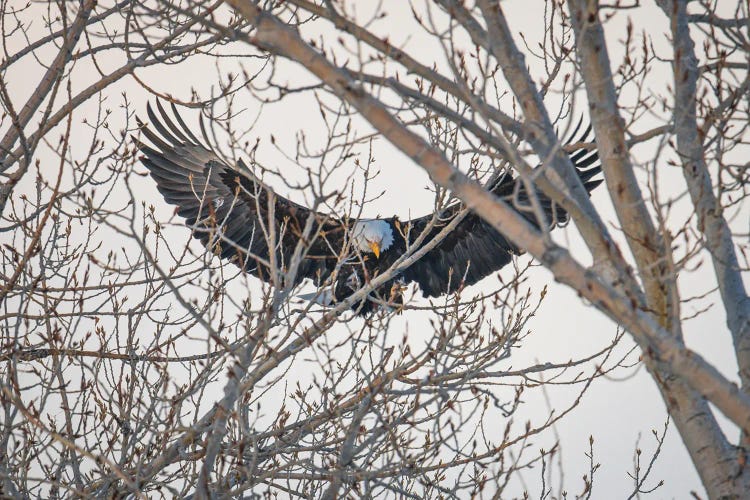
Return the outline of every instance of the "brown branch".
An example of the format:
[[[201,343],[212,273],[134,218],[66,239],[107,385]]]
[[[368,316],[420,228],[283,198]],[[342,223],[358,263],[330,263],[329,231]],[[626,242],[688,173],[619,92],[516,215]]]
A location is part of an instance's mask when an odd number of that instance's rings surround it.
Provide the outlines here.
[[[690,35],[686,2],[677,0],[664,4],[664,11],[669,16],[673,39],[675,100],[683,105],[674,107],[674,123],[677,142],[677,151],[682,162],[682,169],[698,220],[698,227],[706,239],[706,246],[710,254],[727,318],[727,323],[733,339],[743,391],[750,395],[750,299],[745,289],[729,225],[723,215],[720,201],[715,197],[699,134],[696,113],[698,69],[693,42]],[[750,436],[745,435],[744,446],[750,445]]]
[[[273,16],[250,3],[239,0],[228,0],[229,4],[257,28],[251,40],[253,44],[302,64],[360,112],[383,136],[428,172],[434,182],[452,191],[466,204],[512,241],[538,259],[550,269],[558,280],[578,291],[613,319],[624,325],[637,340],[650,348],[648,354],[662,363],[674,374],[682,377],[695,389],[721,409],[724,414],[743,429],[750,429],[750,398],[738,392],[737,387],[722,376],[719,372],[696,353],[687,349],[643,312],[633,308],[631,302],[587,272],[562,248],[545,243],[536,230],[522,217],[446,161],[444,157],[421,138],[404,127],[379,103],[302,40],[299,35]]]
[[[93,9],[96,4],[96,0],[80,0],[79,10],[73,23],[68,27],[65,39],[55,58],[40,81],[38,87],[19,112],[17,116],[14,116],[13,125],[6,133],[0,143],[0,173],[5,172],[14,162],[6,160],[11,149],[38,108],[47,97],[49,92],[62,75],[67,62],[71,59],[73,50],[86,26]]]

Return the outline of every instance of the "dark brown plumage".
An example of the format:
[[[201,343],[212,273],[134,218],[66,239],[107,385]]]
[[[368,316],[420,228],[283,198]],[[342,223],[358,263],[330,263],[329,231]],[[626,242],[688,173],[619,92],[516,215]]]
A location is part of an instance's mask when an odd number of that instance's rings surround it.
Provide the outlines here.
[[[149,170],[166,202],[177,205],[177,211],[202,244],[224,259],[228,259],[249,273],[270,282],[272,260],[281,271],[282,286],[294,286],[309,277],[318,286],[327,285],[332,278],[332,300],[343,300],[372,277],[386,270],[409,249],[415,250],[414,243],[433,218],[432,214],[403,222],[397,218],[354,220],[316,212],[273,193],[240,161],[235,168],[227,164],[208,146],[210,142],[201,122],[202,141],[185,124],[172,105],[173,119],[157,101],[158,116],[149,105],[148,118],[155,132],[142,124],[142,132],[151,145],[139,142],[143,163]],[[469,212],[443,240],[395,278],[371,294],[370,299],[354,305],[359,312],[370,313],[378,300],[401,303],[400,283],[416,282],[425,296],[435,297],[458,290],[461,286],[474,284],[504,266],[520,251],[474,213]],[[600,170],[597,153],[581,150],[572,154],[571,158],[587,191],[594,189],[602,180],[591,180]],[[496,180],[491,190],[496,195],[523,205],[528,199],[524,187],[512,175],[506,174]],[[429,242],[464,209],[462,203],[455,203],[442,211],[438,221],[423,241]],[[538,194],[548,220],[553,226],[566,221],[567,215],[543,195]],[[580,134],[580,123],[570,138],[581,142],[590,136],[590,127]],[[534,223],[535,219],[530,211],[521,213]],[[298,265],[296,272],[289,267],[296,261]],[[294,259],[295,252],[299,252],[300,259]]]

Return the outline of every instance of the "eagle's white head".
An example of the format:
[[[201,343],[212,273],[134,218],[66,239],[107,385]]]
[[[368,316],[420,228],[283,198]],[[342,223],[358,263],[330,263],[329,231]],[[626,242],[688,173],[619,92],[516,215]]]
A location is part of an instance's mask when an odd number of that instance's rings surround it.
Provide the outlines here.
[[[373,253],[379,258],[381,252],[387,250],[392,244],[394,240],[393,232],[390,224],[383,220],[377,219],[360,219],[355,222],[352,229],[352,241],[362,253]]]

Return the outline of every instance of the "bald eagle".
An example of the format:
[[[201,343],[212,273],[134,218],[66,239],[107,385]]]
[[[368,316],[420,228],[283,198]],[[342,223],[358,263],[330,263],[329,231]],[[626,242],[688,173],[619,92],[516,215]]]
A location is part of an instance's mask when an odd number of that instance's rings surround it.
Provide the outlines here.
[[[164,199],[177,207],[176,211],[205,247],[265,281],[292,287],[309,278],[319,287],[326,287],[316,297],[328,305],[345,299],[374,277],[388,269],[408,251],[414,252],[429,242],[458,216],[463,217],[443,239],[408,267],[352,307],[361,314],[371,313],[379,304],[402,305],[402,291],[407,283],[416,282],[425,297],[436,297],[454,292],[465,285],[472,285],[506,265],[520,250],[473,212],[465,213],[463,203],[452,203],[434,218],[432,214],[406,221],[397,218],[354,219],[317,212],[277,195],[257,178],[241,159],[232,167],[212,150],[202,121],[201,126],[203,141],[199,140],[171,105],[174,120],[157,100],[158,117],[149,104],[147,111],[153,130],[139,121],[142,132],[151,145],[138,141],[142,162],[148,169]],[[580,149],[570,157],[588,193],[602,181],[592,179],[600,170],[597,152]],[[514,200],[513,207],[523,206],[528,200],[524,184],[506,173],[488,186],[497,197]],[[538,197],[550,225],[555,226],[567,221],[567,214],[539,192]],[[584,142],[590,134],[590,127],[577,137],[581,123],[570,137]],[[532,212],[516,208],[532,223],[538,224]],[[282,270],[273,282],[271,268]]]

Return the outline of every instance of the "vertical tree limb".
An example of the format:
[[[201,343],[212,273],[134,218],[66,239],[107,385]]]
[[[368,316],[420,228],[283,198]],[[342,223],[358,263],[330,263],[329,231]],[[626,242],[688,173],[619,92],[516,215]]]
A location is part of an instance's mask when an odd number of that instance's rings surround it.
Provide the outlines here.
[[[669,267],[665,258],[672,251],[654,226],[634,174],[625,139],[624,123],[619,114],[607,48],[596,2],[585,0],[568,0],[571,18],[576,35],[578,52],[603,170],[610,194],[642,279],[648,308],[660,324],[676,338],[682,338],[677,286],[667,286],[671,280]],[[736,461],[736,456],[720,428],[708,405],[695,390],[695,385],[675,377],[678,373],[672,370],[667,371],[647,358],[647,365],[659,387],[682,438],[710,495],[717,497],[734,494],[746,487],[747,475],[743,475],[740,487],[730,479],[733,474],[743,474]]]
[[[696,114],[698,67],[688,22],[687,2],[680,0],[658,1],[670,21],[674,51],[674,70],[675,102],[673,119],[678,151],[683,166],[682,170],[698,220],[698,226],[706,240],[706,247],[710,254],[727,318],[727,323],[733,339],[743,391],[750,394],[750,299],[744,286],[730,228],[724,216],[720,200],[714,195],[712,183],[704,155],[702,142],[699,136]]]

